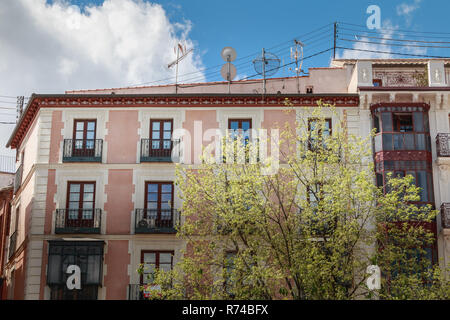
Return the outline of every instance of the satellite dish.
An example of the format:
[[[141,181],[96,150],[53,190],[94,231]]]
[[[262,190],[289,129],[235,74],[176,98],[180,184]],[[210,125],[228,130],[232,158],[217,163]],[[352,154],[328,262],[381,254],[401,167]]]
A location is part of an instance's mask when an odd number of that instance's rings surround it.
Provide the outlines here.
[[[230,62],[228,66],[228,64],[224,64],[221,69],[220,73],[223,78],[227,81],[231,81],[236,77],[237,71],[236,67],[232,64]]]
[[[265,77],[274,75],[278,70],[280,66],[280,59],[275,55],[271,53],[262,51],[264,52],[263,53],[255,59],[253,60],[254,68],[257,73],[262,75]]]
[[[234,48],[230,47],[224,47],[221,52],[221,55],[224,61],[229,62],[234,61],[236,58],[237,54]]]

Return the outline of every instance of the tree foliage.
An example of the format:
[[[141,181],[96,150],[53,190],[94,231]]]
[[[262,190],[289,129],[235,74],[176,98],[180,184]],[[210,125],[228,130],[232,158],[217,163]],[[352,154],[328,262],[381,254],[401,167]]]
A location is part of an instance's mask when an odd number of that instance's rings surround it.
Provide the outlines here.
[[[369,298],[394,299],[450,299],[450,285],[437,265],[431,265],[427,250],[436,239],[428,227],[437,214],[430,206],[418,206],[419,191],[410,175],[404,178],[391,177],[385,192],[376,186],[371,151],[372,136],[362,137],[349,134],[345,126],[341,124],[342,114],[332,106],[319,103],[317,107],[296,109],[287,102],[286,112],[295,119],[295,129],[286,124],[280,128],[280,169],[274,174],[264,174],[271,165],[271,157],[256,162],[218,163],[211,161],[213,155],[204,155],[203,163],[194,167],[177,165],[177,184],[183,204],[182,210],[183,222],[178,231],[178,236],[185,240],[186,246],[181,259],[170,272],[157,272],[155,280],[161,287],[164,298],[173,299],[359,299]],[[366,286],[366,267],[373,264],[379,265],[382,272],[381,289],[370,292]],[[242,149],[242,141],[232,139],[227,141],[247,159],[252,140]],[[326,116],[335,118],[331,135],[328,130]],[[269,144],[273,137],[268,136],[267,141],[258,140]]]

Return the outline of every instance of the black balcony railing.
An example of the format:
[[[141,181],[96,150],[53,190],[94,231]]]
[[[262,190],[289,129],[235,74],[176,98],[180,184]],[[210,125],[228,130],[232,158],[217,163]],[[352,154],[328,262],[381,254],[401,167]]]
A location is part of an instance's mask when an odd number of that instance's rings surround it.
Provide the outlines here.
[[[141,147],[140,162],[172,162],[172,152],[173,148],[179,144],[181,140],[161,139],[141,139]],[[180,155],[179,148],[177,154],[174,154],[175,159],[179,159]]]
[[[8,255],[8,259],[10,259],[12,257],[16,250],[17,232],[15,231],[9,238],[9,244]]]
[[[144,297],[143,293],[140,289],[142,285],[138,284],[129,284],[128,289],[128,300],[145,300]]]
[[[15,174],[14,183],[14,192],[15,194],[20,187],[22,182],[23,164],[21,164],[17,170]]]
[[[135,213],[135,233],[176,233],[176,228],[180,221],[180,216],[178,211],[174,209],[136,209]]]
[[[449,145],[450,138],[450,134],[448,133],[439,133],[436,138],[436,142],[437,154],[438,157],[450,157],[450,143]]]
[[[63,154],[63,162],[102,162],[102,153],[103,139],[64,139]]]
[[[56,209],[55,222],[55,233],[59,234],[64,233],[100,233],[101,221],[101,216],[102,210],[97,208],[93,209]]]
[[[450,203],[443,203],[441,206],[441,215],[442,227],[445,228],[450,228]]]

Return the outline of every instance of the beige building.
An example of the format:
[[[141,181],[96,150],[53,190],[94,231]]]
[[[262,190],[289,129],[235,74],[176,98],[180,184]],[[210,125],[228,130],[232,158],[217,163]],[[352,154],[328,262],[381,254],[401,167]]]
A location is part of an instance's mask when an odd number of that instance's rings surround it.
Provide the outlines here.
[[[450,61],[438,60],[407,59],[403,60],[334,60],[329,68],[310,68],[308,77],[267,79],[266,94],[262,96],[262,80],[233,81],[228,94],[228,83],[223,82],[177,85],[162,86],[73,91],[55,95],[33,94],[8,143],[18,154],[16,185],[11,206],[12,215],[10,232],[17,235],[16,245],[5,267],[5,286],[13,285],[17,294],[6,297],[24,299],[138,299],[137,285],[144,281],[136,272],[138,265],[144,262],[148,267],[169,268],[179,259],[183,243],[176,238],[174,226],[181,220],[178,209],[182,206],[175,187],[173,155],[184,163],[196,162],[202,145],[211,143],[206,131],[213,130],[274,128],[275,124],[293,123],[293,117],[283,112],[285,98],[289,98],[299,112],[304,106],[315,106],[318,99],[337,105],[337,115],[330,115],[330,124],[344,121],[350,133],[366,137],[375,126],[379,130],[373,144],[378,184],[383,184],[386,173],[413,174],[422,190],[421,201],[442,208],[442,214],[428,227],[436,233],[436,244],[429,248],[430,257],[448,264],[450,259],[450,200],[449,176],[450,152],[448,143],[450,106],[448,101]],[[75,293],[65,288],[66,270],[71,263],[80,266],[83,290]]]

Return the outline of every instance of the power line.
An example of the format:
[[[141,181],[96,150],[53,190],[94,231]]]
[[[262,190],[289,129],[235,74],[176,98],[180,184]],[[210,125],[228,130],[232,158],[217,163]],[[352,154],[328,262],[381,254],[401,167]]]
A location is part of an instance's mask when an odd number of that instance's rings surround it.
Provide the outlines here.
[[[410,37],[424,38],[445,39],[450,39],[450,36],[436,36],[428,35],[424,36],[411,34],[407,34],[400,32],[390,31],[392,32],[374,31],[368,31],[367,29],[363,30],[351,29],[352,28],[339,27],[339,30],[354,31],[358,33],[377,34],[393,35],[394,34]]]
[[[356,34],[344,33],[340,33],[340,35],[354,36],[356,37],[372,39],[383,40],[393,41],[404,42],[408,42],[427,43],[431,43],[446,44],[450,44],[450,42],[448,41],[426,41],[422,40],[404,39],[400,39],[381,37],[376,37],[364,35]]]
[[[16,124],[16,122],[6,122],[0,121],[0,124]]]
[[[349,42],[362,43],[374,44],[386,46],[392,46],[407,47],[426,48],[436,48],[449,49],[450,47],[446,46],[434,46],[418,45],[406,44],[386,43],[376,42],[372,41],[356,40],[347,39],[343,38],[339,38],[340,41],[345,41]]]
[[[401,32],[419,34],[441,34],[450,35],[450,32],[439,32],[421,31],[406,30],[387,28],[381,28],[378,30],[392,31],[397,32]],[[360,25],[343,22],[337,22],[340,24],[354,26],[362,28],[367,28],[367,26]]]
[[[335,47],[338,49],[349,50],[356,51],[369,52],[376,53],[391,54],[396,55],[413,56],[417,57],[434,58],[446,59],[450,58],[450,57],[438,56],[428,55],[410,54],[404,53],[400,53],[384,51],[373,50],[361,49],[353,48],[339,47]]]

